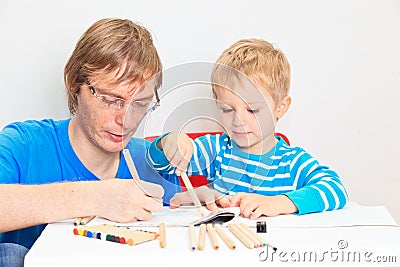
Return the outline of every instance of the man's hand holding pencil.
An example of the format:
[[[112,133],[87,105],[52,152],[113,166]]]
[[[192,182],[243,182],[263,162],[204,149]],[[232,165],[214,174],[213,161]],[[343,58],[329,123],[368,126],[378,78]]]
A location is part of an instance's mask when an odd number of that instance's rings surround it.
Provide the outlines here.
[[[130,154],[128,150],[124,150],[123,152],[128,168],[131,173],[133,179],[115,179],[105,180],[92,184],[97,187],[98,194],[94,196],[100,199],[94,203],[101,203],[92,208],[92,213],[96,214],[101,217],[118,222],[131,222],[139,220],[150,220],[152,212],[161,211],[163,204],[162,198],[164,194],[164,189],[159,185],[147,182],[140,179]],[[84,225],[90,222],[95,216],[87,216],[89,217],[77,218],[74,223],[76,225]]]

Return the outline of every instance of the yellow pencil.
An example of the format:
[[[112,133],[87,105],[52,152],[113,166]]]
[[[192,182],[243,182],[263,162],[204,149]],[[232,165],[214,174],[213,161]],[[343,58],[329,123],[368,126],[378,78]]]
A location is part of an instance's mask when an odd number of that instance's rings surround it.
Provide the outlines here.
[[[214,228],[217,233],[228,247],[233,250],[234,249],[236,248],[236,244],[234,242],[223,230],[220,226],[221,225],[215,224]]]
[[[203,250],[204,248],[206,236],[206,225],[204,224],[200,224],[199,236],[198,243],[198,248],[199,250]]]
[[[182,171],[181,176],[186,188],[190,195],[198,211],[203,218],[204,216],[204,210],[199,199],[194,191],[193,187],[186,173]]]
[[[166,234],[165,223],[160,223],[159,226],[160,243],[160,247],[163,248],[167,247],[166,246]]]

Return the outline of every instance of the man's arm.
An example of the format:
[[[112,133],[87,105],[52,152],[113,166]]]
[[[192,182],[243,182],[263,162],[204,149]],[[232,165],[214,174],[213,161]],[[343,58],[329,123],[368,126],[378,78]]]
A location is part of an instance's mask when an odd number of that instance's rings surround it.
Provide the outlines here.
[[[150,219],[152,211],[159,211],[162,207],[162,201],[163,189],[157,185],[151,185],[157,190],[153,190],[153,197],[147,196],[145,192],[132,180],[124,179],[112,179],[101,181],[86,181],[37,185],[4,184],[0,184],[0,217],[2,218],[0,226],[0,232],[4,232],[41,224],[79,217],[97,215],[114,221],[123,222],[128,222],[138,220],[146,220]]]

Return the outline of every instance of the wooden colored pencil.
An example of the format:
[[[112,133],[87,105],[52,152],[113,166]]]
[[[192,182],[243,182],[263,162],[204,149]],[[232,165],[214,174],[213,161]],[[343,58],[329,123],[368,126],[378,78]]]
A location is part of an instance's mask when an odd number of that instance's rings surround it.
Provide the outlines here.
[[[165,223],[160,223],[159,228],[160,242],[160,246],[161,248],[165,248],[166,246],[166,234]]]
[[[81,224],[81,220],[84,218],[81,217],[79,217],[74,220],[74,225],[80,225]]]
[[[86,225],[87,224],[97,216],[89,216],[87,217],[81,218],[80,224],[82,225]]]
[[[246,225],[242,223],[237,223],[239,224],[236,224],[240,231],[250,239],[253,243],[255,248],[264,246],[263,245],[261,240],[257,237],[259,236],[254,235],[250,228]]]
[[[219,244],[215,230],[212,224],[207,224],[206,227],[207,232],[210,238],[210,240],[212,245],[215,250],[218,250],[219,246]]]
[[[189,242],[191,250],[195,250],[196,248],[196,241],[195,228],[193,224],[190,224],[189,227]]]
[[[128,149],[123,149],[123,151],[122,151],[126,162],[129,170],[132,176],[132,178],[138,181],[140,180],[140,178],[136,168],[134,162]]]
[[[229,248],[233,250],[234,249],[236,248],[236,244],[234,242],[224,231],[219,224],[215,224],[214,229],[215,227],[215,230],[220,237]]]
[[[274,246],[265,241],[262,237],[255,232],[251,230],[249,226],[243,223],[240,224],[242,228],[243,229],[249,233],[249,235],[251,235],[257,239],[261,245],[262,246],[268,246],[274,250],[275,251],[278,249]]]
[[[198,242],[198,246],[196,247],[200,250],[203,250],[205,245],[206,233],[206,225],[204,224],[200,224],[199,237]]]
[[[194,203],[200,215],[201,215],[203,218],[205,213],[200,201],[197,196],[189,179],[186,173],[182,171],[181,176],[181,177]]]
[[[243,245],[247,246],[246,247],[251,249],[254,248],[254,244],[252,240],[251,240],[240,230],[236,224],[228,224],[228,228],[235,236],[235,237],[239,239]]]
[[[97,216],[89,216],[85,217],[79,217],[74,220],[74,225],[84,225],[88,223],[96,217]]]

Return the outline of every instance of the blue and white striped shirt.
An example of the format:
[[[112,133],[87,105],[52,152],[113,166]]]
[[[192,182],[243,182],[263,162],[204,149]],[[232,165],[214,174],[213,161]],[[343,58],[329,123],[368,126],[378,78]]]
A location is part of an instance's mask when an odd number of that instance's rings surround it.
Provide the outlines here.
[[[346,191],[337,174],[325,166],[320,165],[316,159],[299,147],[290,147],[278,136],[279,141],[273,149],[267,153],[262,155],[249,154],[244,152],[225,134],[202,136],[194,140],[194,153],[188,167],[188,175],[202,175],[206,177],[211,187],[225,194],[233,195],[238,192],[255,193],[268,196],[284,194],[290,198],[297,207],[300,214],[338,209],[344,207],[348,197]],[[154,168],[160,172],[169,175],[174,173],[174,169],[169,163],[162,151],[157,148],[156,145],[158,138],[150,146],[148,156],[149,162],[153,164]]]

